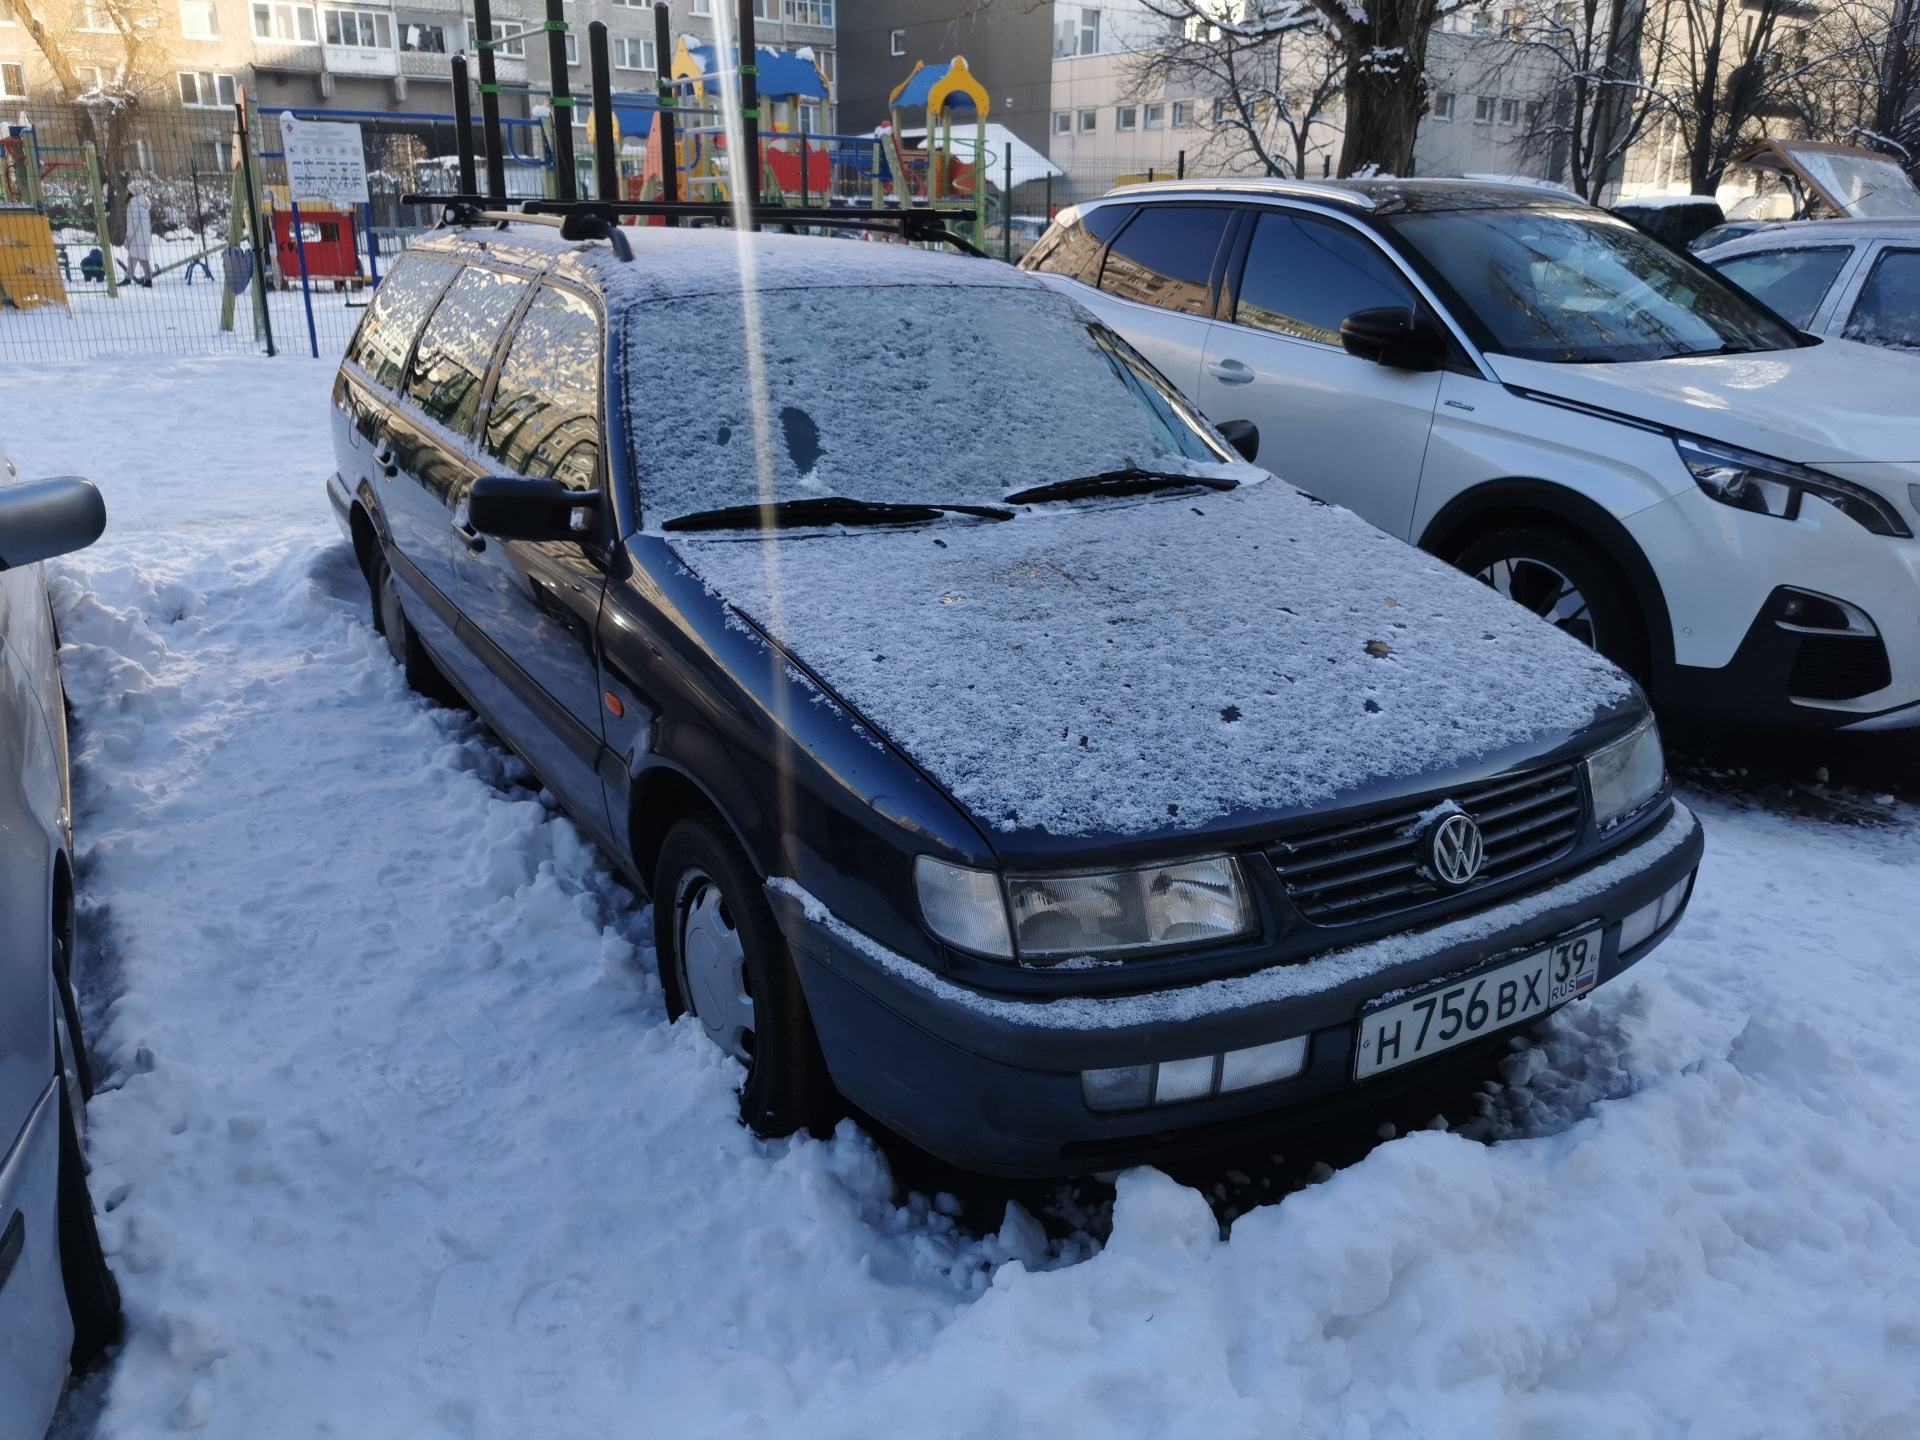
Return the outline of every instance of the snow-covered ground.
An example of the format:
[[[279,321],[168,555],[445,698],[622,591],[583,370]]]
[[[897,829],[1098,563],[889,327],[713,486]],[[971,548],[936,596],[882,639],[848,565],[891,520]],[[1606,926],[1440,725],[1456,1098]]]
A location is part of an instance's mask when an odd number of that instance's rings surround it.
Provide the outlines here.
[[[957,1202],[895,1196],[883,1152],[850,1124],[830,1141],[756,1142],[734,1120],[734,1071],[687,1025],[666,1025],[644,915],[473,721],[410,697],[367,622],[364,589],[325,508],[327,364],[236,358],[0,369],[1,437],[26,474],[78,469],[103,484],[113,521],[101,544],[54,567],[73,708],[93,1039],[111,1087],[92,1106],[92,1180],[132,1325],[117,1366],[68,1412],[66,1434],[405,1437],[795,1436],[1490,1437],[1896,1437],[1920,1434],[1920,890],[1920,817],[1890,804],[1880,825],[1824,825],[1696,795],[1709,849],[1690,916],[1664,950],[1504,1062],[1508,1082],[1467,1134],[1417,1130],[1222,1230],[1203,1195],[1147,1168],[1125,1174],[1092,1235],[1015,1210],[948,1218]]]

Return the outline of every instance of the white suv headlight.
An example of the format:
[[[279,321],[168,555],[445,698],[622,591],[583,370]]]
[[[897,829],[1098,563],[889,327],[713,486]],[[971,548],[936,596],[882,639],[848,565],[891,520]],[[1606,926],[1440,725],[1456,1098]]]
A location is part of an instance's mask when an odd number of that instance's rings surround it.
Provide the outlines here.
[[[922,912],[933,932],[948,943],[979,954],[1044,964],[1083,957],[1115,957],[1212,944],[1255,932],[1258,914],[1235,858],[1224,856],[1103,873],[1007,877],[1003,902],[1000,877],[921,856],[914,866]]]
[[[1910,538],[1910,529],[1889,501],[1867,488],[1786,462],[1695,437],[1673,437],[1679,456],[1702,490],[1710,497],[1732,507],[1789,520],[1799,518],[1802,496],[1812,494],[1832,505],[1874,534]]]
[[[1659,794],[1665,782],[1664,754],[1655,721],[1650,715],[1629,735],[1589,755],[1585,760],[1596,828],[1603,831]]]

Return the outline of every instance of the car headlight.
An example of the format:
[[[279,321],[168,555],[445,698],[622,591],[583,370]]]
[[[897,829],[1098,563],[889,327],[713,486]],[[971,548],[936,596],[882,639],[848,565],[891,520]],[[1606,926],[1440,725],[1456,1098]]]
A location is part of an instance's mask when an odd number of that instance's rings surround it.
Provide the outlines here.
[[[1793,464],[1695,437],[1676,436],[1674,442],[1680,458],[1703,491],[1717,501],[1743,510],[1791,520],[1798,518],[1803,495],[1812,494],[1834,506],[1874,534],[1910,538],[1912,533],[1891,503],[1869,489]]]
[[[1044,964],[1082,957],[1114,957],[1206,945],[1247,935],[1257,929],[1257,914],[1236,859],[1224,856],[1103,873],[1007,877],[1003,902],[1000,877],[922,856],[915,863],[915,878],[923,914],[934,933],[950,944],[980,954]]]
[[[1664,753],[1653,717],[1648,717],[1631,734],[1589,755],[1585,761],[1597,829],[1604,830],[1657,796],[1665,783]]]

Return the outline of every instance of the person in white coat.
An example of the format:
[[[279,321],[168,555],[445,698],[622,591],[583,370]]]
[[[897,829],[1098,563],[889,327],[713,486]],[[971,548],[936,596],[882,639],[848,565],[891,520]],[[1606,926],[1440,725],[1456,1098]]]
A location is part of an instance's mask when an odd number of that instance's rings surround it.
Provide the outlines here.
[[[126,244],[128,259],[128,280],[149,288],[153,286],[154,272],[151,256],[152,242],[151,204],[145,180],[135,179],[130,184],[126,215]]]

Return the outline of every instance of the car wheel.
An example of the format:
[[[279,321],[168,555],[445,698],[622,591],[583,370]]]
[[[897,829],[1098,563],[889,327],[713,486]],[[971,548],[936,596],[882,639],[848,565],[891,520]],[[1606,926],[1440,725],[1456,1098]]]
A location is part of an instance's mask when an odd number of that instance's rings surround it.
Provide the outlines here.
[[[1457,566],[1643,680],[1646,673],[1646,645],[1638,611],[1623,582],[1588,543],[1551,527],[1523,525],[1499,530],[1468,543],[1454,559]]]
[[[393,573],[383,554],[376,551],[372,558],[370,579],[377,631],[384,636],[390,653],[401,668],[409,687],[423,696],[442,704],[455,705],[462,703],[406,617]]]
[[[804,1126],[823,1131],[836,1115],[837,1103],[790,953],[743,847],[717,816],[699,815],[682,821],[670,831],[661,849],[654,892],[656,948],[669,1015],[693,1014],[711,1041],[748,1068],[741,1098],[741,1117],[760,1135],[786,1135]]]
[[[75,1111],[67,1084],[59,1087],[60,1125],[57,1188],[58,1226],[63,1282],[75,1333],[69,1360],[73,1370],[83,1373],[93,1368],[122,1336],[123,1324],[119,1287],[101,1248]]]

